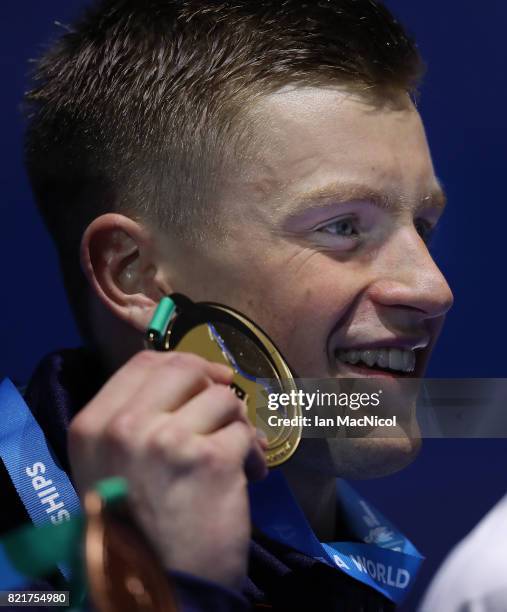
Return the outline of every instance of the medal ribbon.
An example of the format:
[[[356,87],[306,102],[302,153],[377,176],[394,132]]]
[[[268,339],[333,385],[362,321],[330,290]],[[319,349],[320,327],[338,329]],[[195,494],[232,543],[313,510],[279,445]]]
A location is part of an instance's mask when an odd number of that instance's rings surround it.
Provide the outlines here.
[[[318,540],[297,503],[281,471],[275,468],[265,480],[250,485],[252,523],[268,537],[328,565],[373,588],[397,604],[401,603],[413,584],[423,559],[411,542],[384,517],[361,497],[345,482],[337,480],[337,502],[345,516],[348,528],[359,541],[322,543]]]
[[[33,523],[38,526],[48,523],[56,525],[70,520],[71,516],[80,512],[79,500],[67,474],[58,464],[47,442],[44,434],[27,405],[15,386],[8,378],[0,386],[0,455],[13,484]],[[69,577],[68,569],[62,566],[60,569],[65,578]]]

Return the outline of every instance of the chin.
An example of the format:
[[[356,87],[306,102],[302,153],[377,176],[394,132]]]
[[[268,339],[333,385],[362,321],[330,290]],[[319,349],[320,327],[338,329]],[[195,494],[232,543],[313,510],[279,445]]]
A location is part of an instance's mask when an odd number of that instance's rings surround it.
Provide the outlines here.
[[[409,437],[401,429],[395,437],[392,433],[389,437],[370,437],[366,438],[325,440],[319,439],[306,439],[301,442],[301,447],[296,454],[295,461],[305,468],[315,470],[322,474],[343,478],[360,480],[386,476],[401,470],[413,462],[417,456],[421,447],[421,437]]]

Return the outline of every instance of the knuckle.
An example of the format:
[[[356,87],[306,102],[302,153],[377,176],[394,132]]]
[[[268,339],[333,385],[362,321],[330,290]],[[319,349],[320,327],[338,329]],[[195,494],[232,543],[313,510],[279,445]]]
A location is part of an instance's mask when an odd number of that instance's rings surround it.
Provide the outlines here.
[[[214,400],[230,408],[232,414],[236,415],[237,417],[246,416],[246,407],[243,401],[241,401],[231,389],[224,385],[219,385],[217,384],[212,387],[210,391],[214,396]]]
[[[183,358],[179,356],[170,362],[169,368],[171,372],[177,376],[179,380],[184,380],[189,382],[197,388],[203,389],[209,385],[210,381],[207,375],[203,370],[193,366]]]
[[[134,355],[130,361],[133,366],[141,368],[150,367],[159,362],[161,358],[161,354],[156,351],[150,350],[142,350]]]
[[[242,439],[247,446],[251,446],[255,443],[256,439],[256,432],[254,427],[249,423],[241,421],[237,421],[234,425],[235,429],[234,433],[236,437]]]
[[[216,473],[221,471],[227,463],[223,450],[210,439],[206,439],[195,449],[193,459],[196,466],[201,469],[211,472]]]
[[[118,449],[127,449],[133,447],[136,439],[135,429],[133,423],[132,415],[128,413],[116,415],[106,427],[104,433],[104,437],[108,444]]]
[[[154,434],[148,442],[150,452],[156,456],[164,458],[165,460],[169,458],[175,459],[180,454],[182,449],[184,449],[188,442],[189,435],[187,431],[175,424],[172,424],[164,428]]]
[[[70,444],[77,445],[84,443],[93,433],[92,424],[91,420],[85,412],[81,412],[71,421],[68,431],[68,439]]]
[[[195,372],[203,377],[207,374],[205,370],[207,363],[205,359],[195,354],[175,351],[167,354],[168,363],[171,367],[180,368],[189,371]]]

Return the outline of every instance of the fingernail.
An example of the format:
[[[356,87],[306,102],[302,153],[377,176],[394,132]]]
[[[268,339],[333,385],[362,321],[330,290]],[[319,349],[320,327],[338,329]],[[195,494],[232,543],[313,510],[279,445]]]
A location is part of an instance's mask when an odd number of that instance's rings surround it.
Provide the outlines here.
[[[215,366],[216,366],[222,370],[223,374],[227,376],[228,377],[232,377],[234,373],[234,370],[229,366],[221,363],[215,362]]]

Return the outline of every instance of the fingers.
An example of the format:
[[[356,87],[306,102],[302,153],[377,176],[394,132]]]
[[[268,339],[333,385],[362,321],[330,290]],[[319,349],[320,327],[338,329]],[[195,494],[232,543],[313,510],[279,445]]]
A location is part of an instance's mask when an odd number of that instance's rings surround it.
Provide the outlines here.
[[[141,418],[148,414],[165,414],[176,410],[209,387],[214,384],[214,380],[202,369],[189,366],[187,358],[180,361],[173,362],[170,367],[160,366],[156,368],[129,402],[129,412],[133,419],[137,416]],[[218,381],[227,379],[218,377]]]
[[[144,351],[138,354],[115,374],[97,395],[73,421],[69,431],[69,451],[74,470],[84,473],[83,482],[86,478],[87,463],[96,463],[104,473],[121,465],[125,468],[148,451],[154,438],[165,430],[171,443],[168,456],[185,456],[185,449],[174,443],[174,435],[169,434],[176,432],[192,446],[199,443],[199,437],[216,437],[217,445],[223,444],[226,452],[223,461],[239,470],[244,468],[248,478],[264,477],[266,469],[261,443],[257,440],[255,428],[249,422],[245,405],[229,387],[234,372],[226,366],[210,362],[198,356],[184,353],[160,353]]]
[[[175,412],[154,415],[143,423],[134,424],[132,428],[132,436],[136,436],[138,445],[147,446],[156,439],[155,445],[175,460],[175,456],[186,457],[191,465],[193,458],[193,448],[196,443],[198,447],[202,444],[211,446],[212,452],[216,451],[215,463],[221,463],[225,469],[245,469],[246,477],[253,480],[263,478],[267,473],[263,443],[258,438],[258,431],[249,421],[245,404],[228,388],[222,385],[213,385],[198,395]]]
[[[136,355],[113,375],[87,407],[86,414],[78,415],[75,420],[85,420],[96,431],[104,429],[110,421],[126,407],[135,412],[172,410],[203,389],[212,382],[225,384],[229,384],[232,378],[232,370],[220,364],[213,363],[195,355],[173,352],[164,353],[152,351],[142,351]]]
[[[244,467],[246,476],[250,480],[258,480],[264,478],[267,474],[267,467],[265,457],[261,447],[257,439],[255,429],[241,421],[235,421],[213,434],[212,438],[216,444],[224,449],[224,453],[233,461],[237,462]]]
[[[162,412],[147,420],[140,414],[137,423],[132,424],[132,429],[138,432],[138,438],[141,443],[157,432],[160,428],[173,427],[199,435],[208,435],[222,428],[235,420],[240,420],[250,427],[253,427],[248,419],[246,406],[228,386],[213,384],[194,397],[179,409],[170,413]]]
[[[178,420],[179,425],[199,434],[204,435],[212,433],[227,425],[235,420],[240,420],[250,426],[246,406],[235,394],[233,390],[223,385],[213,385],[189,401],[185,406],[174,418]]]

